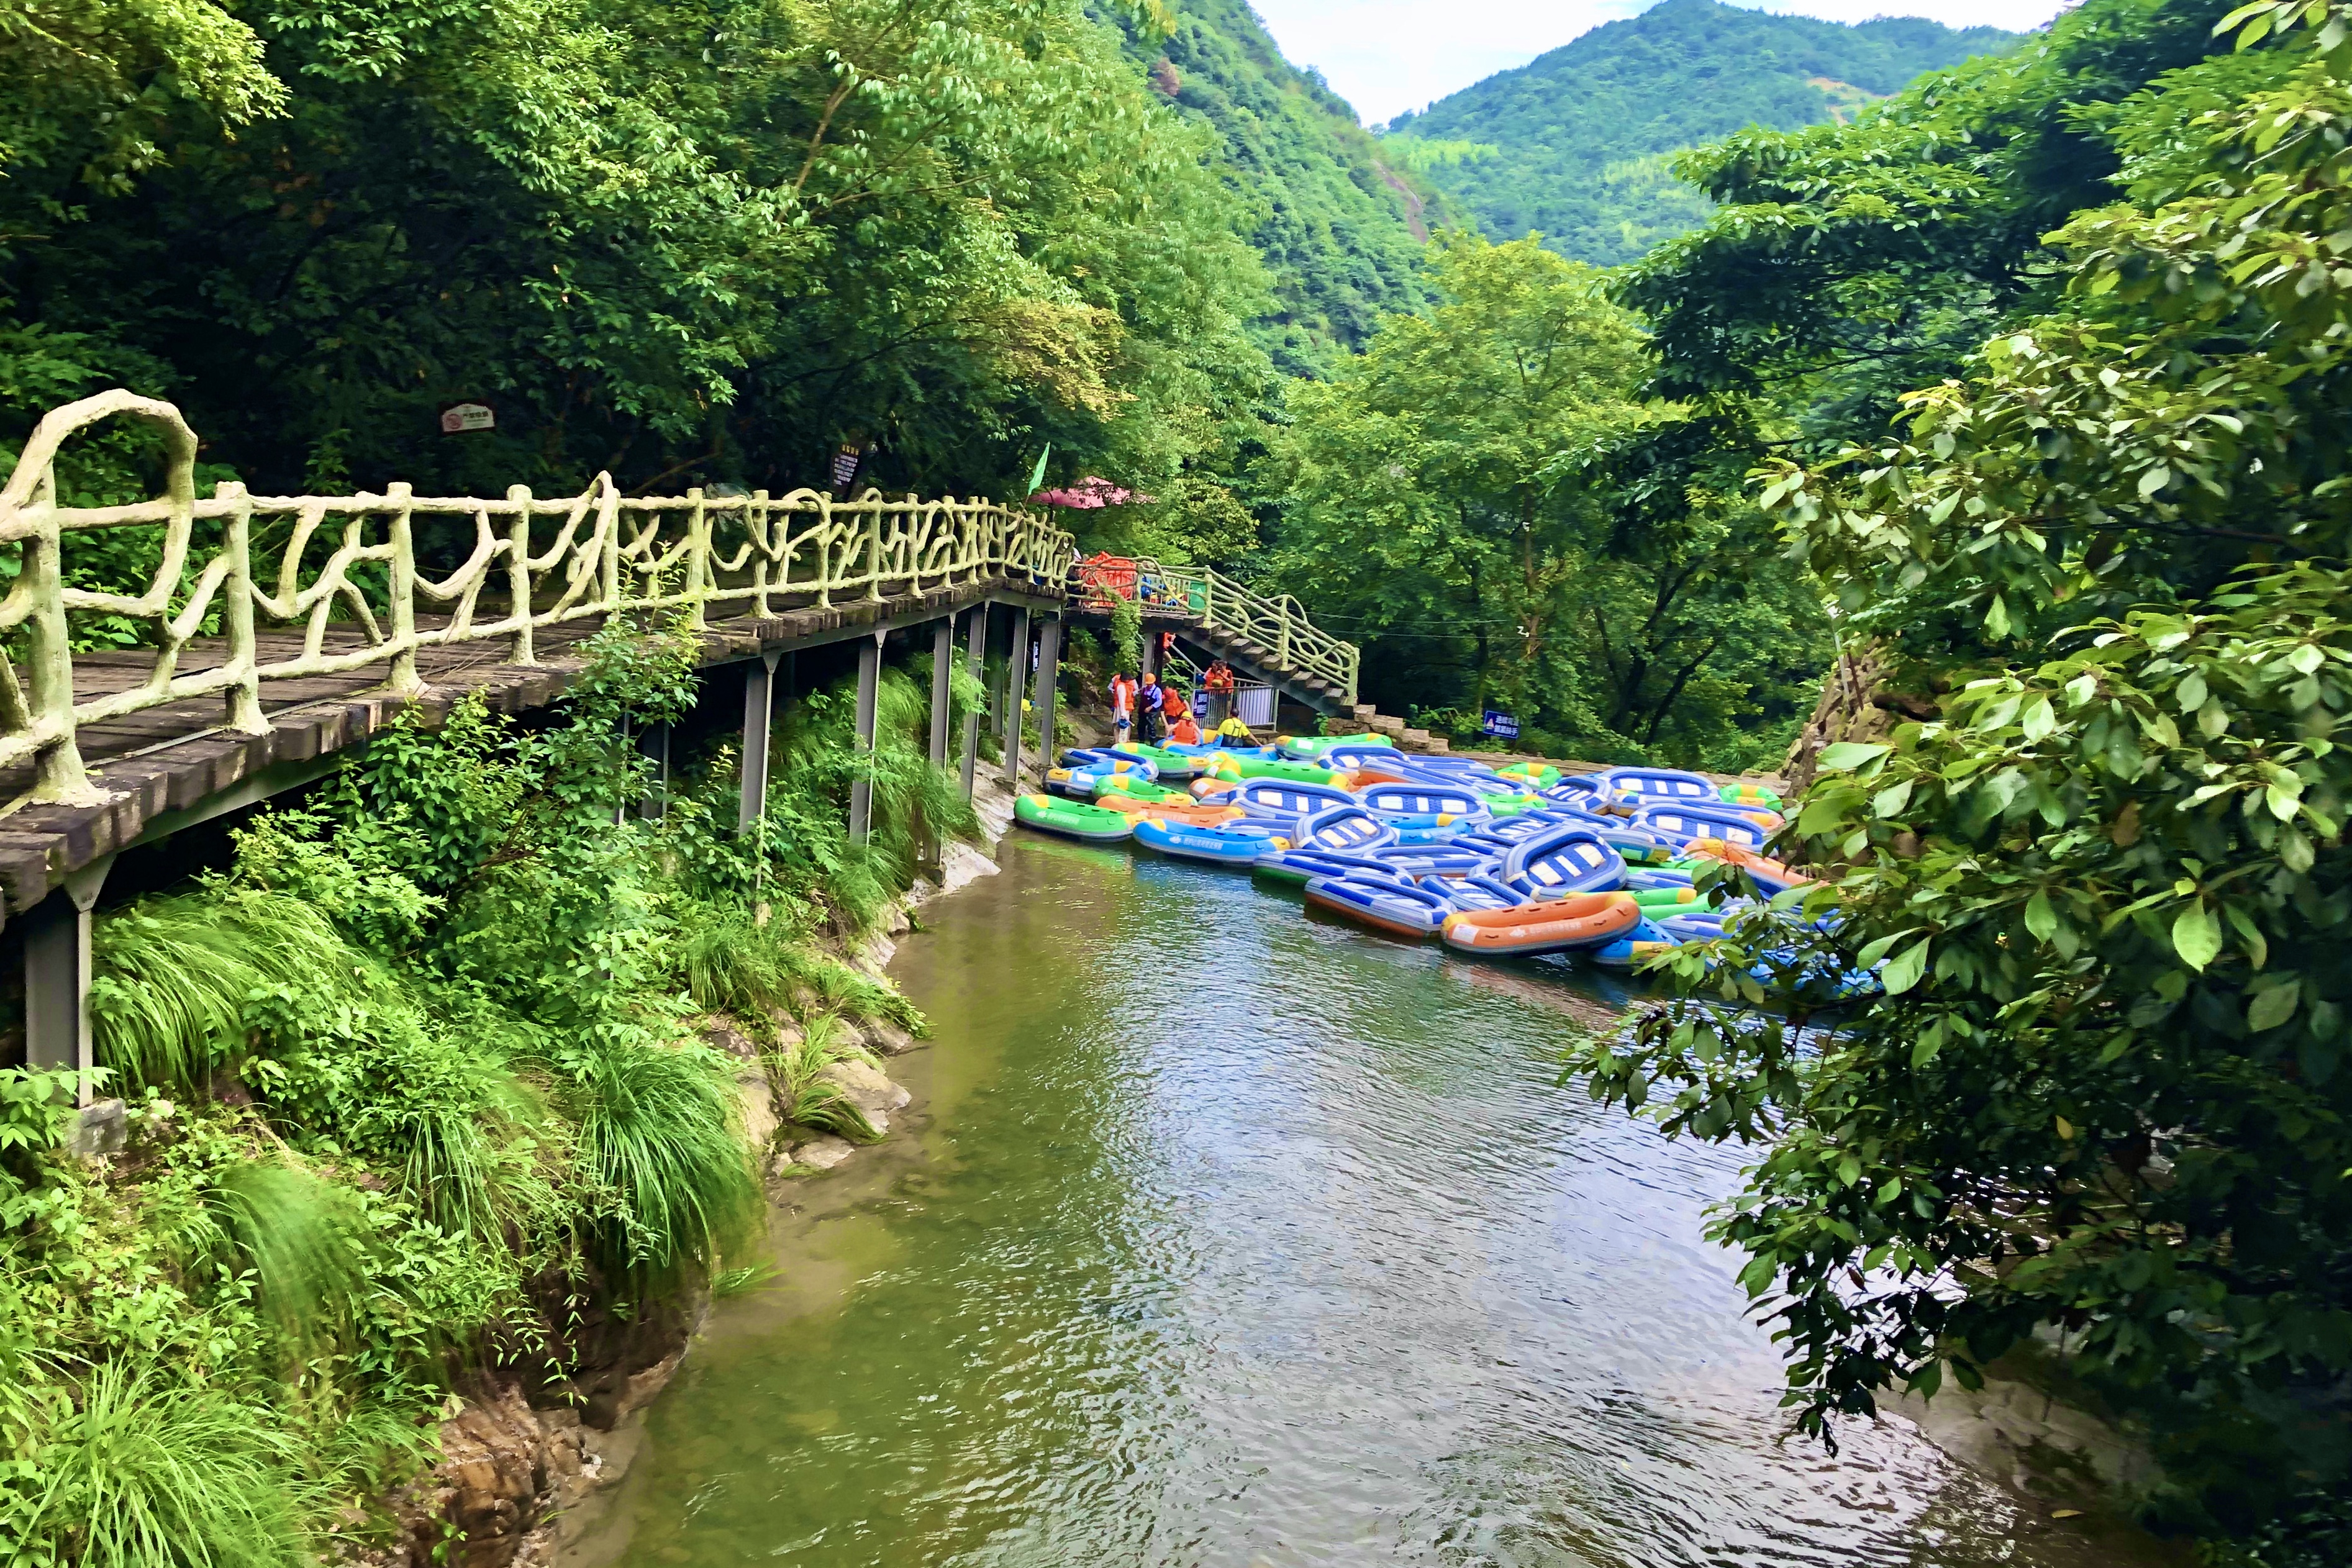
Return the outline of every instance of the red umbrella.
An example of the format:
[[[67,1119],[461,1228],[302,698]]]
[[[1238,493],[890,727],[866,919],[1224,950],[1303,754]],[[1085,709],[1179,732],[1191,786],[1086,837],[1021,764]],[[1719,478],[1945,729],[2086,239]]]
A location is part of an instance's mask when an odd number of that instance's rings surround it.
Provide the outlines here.
[[[1072,486],[1040,491],[1028,497],[1032,503],[1079,509],[1098,509],[1110,506],[1131,504],[1151,504],[1156,498],[1130,491],[1097,476],[1089,476]]]

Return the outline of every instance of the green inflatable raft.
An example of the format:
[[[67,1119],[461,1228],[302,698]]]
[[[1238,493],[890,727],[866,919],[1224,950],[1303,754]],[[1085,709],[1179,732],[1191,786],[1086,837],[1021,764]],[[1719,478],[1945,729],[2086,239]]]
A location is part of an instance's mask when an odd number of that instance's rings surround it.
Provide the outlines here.
[[[1133,831],[1133,819],[1127,814],[1040,793],[1022,795],[1015,800],[1013,813],[1016,821],[1031,829],[1086,841],[1107,842],[1128,839]]]

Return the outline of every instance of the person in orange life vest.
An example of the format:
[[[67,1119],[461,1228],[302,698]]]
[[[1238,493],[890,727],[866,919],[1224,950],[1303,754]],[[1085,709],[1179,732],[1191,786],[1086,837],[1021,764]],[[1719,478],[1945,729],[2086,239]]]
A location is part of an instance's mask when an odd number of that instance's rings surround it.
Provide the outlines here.
[[[1113,726],[1116,740],[1127,740],[1129,736],[1136,710],[1139,689],[1133,676],[1123,670],[1114,676],[1109,688],[1112,709]]]
[[[1167,721],[1171,724],[1181,716],[1188,716],[1191,712],[1191,702],[1185,691],[1172,683],[1162,683],[1161,712]]]
[[[1201,744],[1202,733],[1189,708],[1177,718],[1168,736],[1170,744],[1194,746]]]

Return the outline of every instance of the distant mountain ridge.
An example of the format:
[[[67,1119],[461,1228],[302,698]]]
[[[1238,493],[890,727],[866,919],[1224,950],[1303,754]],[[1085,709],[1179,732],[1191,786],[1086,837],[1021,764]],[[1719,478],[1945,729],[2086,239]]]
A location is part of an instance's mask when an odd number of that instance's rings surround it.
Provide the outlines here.
[[[1261,341],[1285,373],[1315,375],[1367,340],[1382,313],[1416,308],[1424,298],[1419,270],[1423,207],[1437,200],[1442,221],[1464,221],[1416,176],[1383,166],[1375,140],[1318,74],[1291,65],[1244,0],[1186,0],[1176,11],[1176,31],[1159,45],[1154,61],[1137,39],[1154,86],[1181,111],[1205,119],[1222,138],[1233,180],[1256,210],[1246,234],[1272,274],[1277,309],[1255,326]]]
[[[1667,168],[1675,152],[1755,124],[1780,130],[1851,117],[1871,99],[1891,95],[1921,74],[2013,47],[2022,36],[1987,26],[1956,30],[1916,17],[1887,17],[1852,26],[1748,10],[1710,0],[1666,0],[1636,17],[1606,24],[1522,67],[1496,74],[1388,126],[1392,159],[1459,203],[1491,238],[1510,238],[1540,229],[1553,249],[1602,266],[1634,260],[1659,241],[1705,221],[1705,198],[1673,179]],[[1445,144],[1434,156],[1423,143]]]

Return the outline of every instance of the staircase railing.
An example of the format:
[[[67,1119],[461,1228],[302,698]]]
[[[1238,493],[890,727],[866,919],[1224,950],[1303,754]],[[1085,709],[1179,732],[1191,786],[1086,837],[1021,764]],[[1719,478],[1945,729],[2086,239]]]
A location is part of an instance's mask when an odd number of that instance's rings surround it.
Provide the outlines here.
[[[1360,649],[1316,627],[1295,597],[1263,595],[1210,568],[1165,567],[1147,557],[1107,562],[1081,561],[1073,566],[1072,597],[1102,608],[1109,596],[1141,598],[1145,604],[1194,616],[1205,629],[1222,631],[1247,641],[1268,654],[1282,674],[1318,676],[1340,689],[1349,706],[1358,699]]]
[[[405,484],[343,497],[257,497],[225,483],[206,500],[194,494],[196,436],[173,405],[113,390],[54,411],[35,429],[0,496],[0,554],[18,569],[0,612],[0,768],[34,761],[32,800],[95,803],[75,737],[79,727],[210,694],[224,697],[227,729],[267,734],[260,685],[388,663],[388,686],[404,695],[422,690],[415,653],[432,645],[504,641],[511,663],[533,664],[535,630],[635,610],[680,613],[698,627],[711,612],[769,617],[787,600],[831,606],[839,596],[871,601],[1009,575],[1061,589],[1076,554],[1071,536],[1038,514],[981,500],[887,498],[874,489],[846,502],[814,490],[740,496],[624,497],[602,473],[578,496],[541,500],[519,485],[499,498],[415,497]],[[59,506],[54,462],[68,435],[117,415],[153,425],[170,458],[163,495],[148,502],[111,507]],[[129,594],[69,585],[66,541],[85,533],[152,529],[156,565],[143,591]],[[105,640],[152,656],[142,680],[76,701],[75,651]],[[437,578],[417,559],[415,520],[457,518],[462,562]],[[26,678],[21,685],[9,652],[22,653]],[[119,664],[93,685],[121,684]]]

